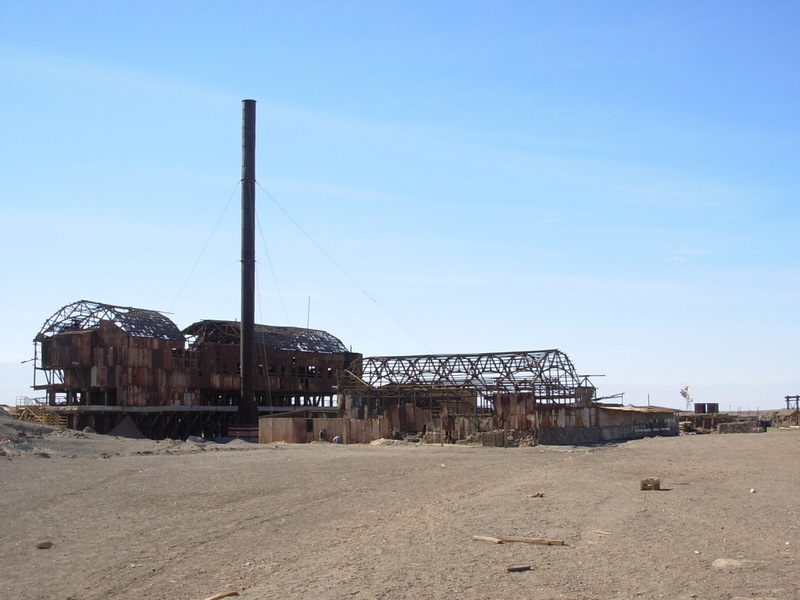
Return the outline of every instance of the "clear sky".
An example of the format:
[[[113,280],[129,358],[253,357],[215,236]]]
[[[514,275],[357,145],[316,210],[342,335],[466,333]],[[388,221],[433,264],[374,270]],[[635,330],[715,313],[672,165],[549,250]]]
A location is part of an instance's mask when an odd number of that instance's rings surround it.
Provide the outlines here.
[[[800,5],[796,2],[548,2],[528,1],[112,2],[35,1],[6,3],[0,23],[0,282],[0,403],[13,404],[16,396],[31,395],[33,336],[60,307],[81,299],[165,311],[182,328],[201,318],[238,319],[241,134],[241,99],[257,99],[258,322],[325,329],[363,355],[490,352],[558,348],[569,355],[581,374],[597,374],[598,396],[624,393],[626,403],[684,406],[680,386],[690,384],[696,402],[719,402],[721,409],[784,407],[783,396],[800,394],[798,226],[800,169]]]

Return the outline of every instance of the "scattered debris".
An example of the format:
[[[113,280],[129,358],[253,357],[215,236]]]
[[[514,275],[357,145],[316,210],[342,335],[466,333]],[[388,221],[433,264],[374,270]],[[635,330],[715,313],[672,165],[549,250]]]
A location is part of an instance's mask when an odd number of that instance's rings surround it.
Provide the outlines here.
[[[511,543],[515,542],[520,543],[525,543],[539,545],[547,545],[551,546],[556,545],[565,545],[565,541],[559,540],[540,538],[534,538],[510,536],[473,536],[472,540],[485,541],[493,543]]]
[[[380,438],[369,442],[369,445],[374,446],[417,446],[421,444],[419,444],[410,442],[406,440],[398,440],[387,438]]]
[[[37,549],[49,549],[53,547],[53,542],[49,541],[45,541],[38,544],[36,546]]]
[[[530,496],[528,497],[533,498],[543,498],[545,497],[544,493],[540,492],[533,494]]]
[[[506,572],[518,572],[527,571],[531,570],[531,566],[529,565],[512,565],[510,566],[505,567]]]
[[[656,490],[660,490],[660,479],[655,477],[649,477],[641,480],[641,490],[644,491]]]
[[[204,600],[219,600],[226,597],[234,596],[238,596],[240,592],[234,591],[228,591],[230,592],[225,592],[214,595],[207,598]]]
[[[613,533],[601,530],[593,530],[593,532],[600,534],[606,535],[610,535]]]
[[[765,431],[763,427],[759,427],[758,421],[752,420],[754,421],[743,421],[720,423],[717,426],[717,433],[721,434],[738,433],[751,433],[755,432],[759,433]]]

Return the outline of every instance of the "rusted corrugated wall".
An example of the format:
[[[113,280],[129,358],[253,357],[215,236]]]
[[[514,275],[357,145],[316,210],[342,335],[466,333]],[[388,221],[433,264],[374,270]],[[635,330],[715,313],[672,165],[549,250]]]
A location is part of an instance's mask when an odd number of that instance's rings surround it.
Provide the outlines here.
[[[268,398],[270,401],[258,402],[279,405],[292,404],[291,398],[304,398],[333,397],[335,386],[352,355],[348,353],[332,353],[280,350],[257,347],[255,366],[255,392],[257,397]],[[201,396],[210,398],[219,393],[239,391],[239,345],[204,342],[192,348],[194,355],[191,388]]]
[[[341,436],[344,443],[368,443],[376,439],[390,437],[400,431],[415,432],[439,430],[449,432],[450,439],[464,439],[475,433],[506,429],[535,432],[541,444],[578,444],[637,438],[654,435],[677,435],[677,421],[673,413],[630,409],[607,410],[600,406],[549,406],[536,408],[533,414],[512,416],[511,420],[523,426],[503,425],[496,416],[458,416],[446,417],[434,427],[430,410],[405,404],[381,418],[356,419],[342,418],[299,418],[263,417],[260,421],[259,442],[266,443],[284,441],[292,443],[308,443],[322,439],[330,441],[336,436]]]
[[[102,320],[97,329],[65,332],[54,335],[42,342],[42,366],[48,369],[59,369],[63,371],[63,388],[81,394],[83,403],[102,404],[109,403],[121,406],[155,406],[181,403],[189,386],[189,371],[185,369],[180,341],[130,336],[112,323]]]
[[[431,411],[428,409],[424,409],[411,404],[394,404],[386,408],[385,415],[387,422],[388,420],[390,430],[394,432],[418,432],[431,427]]]
[[[470,417],[460,416],[452,417],[450,424],[450,434],[453,439],[465,439],[470,435],[479,432],[488,432],[497,429],[494,416],[474,416]]]
[[[82,330],[67,330],[41,339],[42,369],[63,374],[63,384],[55,383],[52,388],[86,404],[110,404],[135,407],[183,404],[224,405],[235,403],[240,393],[239,344],[205,342],[186,349],[183,341],[131,335],[112,322],[101,320],[94,328]],[[335,388],[345,368],[359,354],[272,349],[261,346],[256,350],[255,383],[257,402],[262,405],[287,406],[291,405],[332,406],[335,402]]]
[[[354,419],[338,418],[307,418],[261,417],[259,421],[259,443],[266,443],[284,442],[293,443],[310,443],[316,441],[331,441],[337,436],[341,437],[343,443],[368,443],[377,439],[390,437],[388,419],[382,418]]]

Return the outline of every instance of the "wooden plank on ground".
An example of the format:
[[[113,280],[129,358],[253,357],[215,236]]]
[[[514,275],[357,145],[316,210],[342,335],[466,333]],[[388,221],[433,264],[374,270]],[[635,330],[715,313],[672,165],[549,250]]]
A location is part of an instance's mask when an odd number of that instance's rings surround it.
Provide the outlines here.
[[[206,600],[219,600],[223,598],[234,596],[238,596],[240,594],[236,591],[228,591],[230,592],[225,592],[217,594],[216,594],[205,599]]]
[[[559,540],[539,538],[518,537],[512,536],[498,536],[496,538],[502,542],[514,542],[531,544],[552,546],[559,545],[565,545],[564,540]]]
[[[504,542],[500,539],[495,537],[485,536],[480,536],[476,535],[471,537],[473,540],[491,542],[491,543],[500,544]]]
[[[484,536],[476,535],[471,538],[478,541],[484,541],[499,544],[507,542],[510,543],[514,542],[541,545],[555,546],[556,545],[565,545],[565,541],[559,540],[540,538],[519,537],[511,536]]]

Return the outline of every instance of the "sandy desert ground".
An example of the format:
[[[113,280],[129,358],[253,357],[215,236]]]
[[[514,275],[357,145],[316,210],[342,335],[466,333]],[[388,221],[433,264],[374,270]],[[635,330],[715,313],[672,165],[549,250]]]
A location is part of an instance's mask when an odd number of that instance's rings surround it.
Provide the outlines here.
[[[766,433],[655,438],[597,447],[490,448],[458,446],[381,445],[296,445],[133,440],[22,424],[0,415],[0,597],[13,599],[82,600],[105,599],[203,599],[229,591],[244,599],[418,599],[800,598],[800,430],[771,430]],[[563,547],[475,541],[472,536],[518,536],[564,540]],[[640,481],[649,476],[660,477],[662,491],[640,491]],[[507,572],[514,565],[531,567],[527,571]]]

